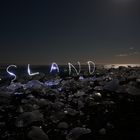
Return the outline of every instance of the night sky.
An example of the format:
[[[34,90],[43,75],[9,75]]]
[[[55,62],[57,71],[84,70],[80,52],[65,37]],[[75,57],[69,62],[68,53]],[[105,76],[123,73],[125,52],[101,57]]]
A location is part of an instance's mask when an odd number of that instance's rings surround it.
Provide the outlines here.
[[[0,3],[0,63],[27,64],[29,63],[34,64],[48,64],[55,61],[59,64],[65,64],[68,62],[77,63],[75,62],[79,61],[84,64],[87,60],[92,60],[96,63],[140,63],[140,0],[1,0]]]

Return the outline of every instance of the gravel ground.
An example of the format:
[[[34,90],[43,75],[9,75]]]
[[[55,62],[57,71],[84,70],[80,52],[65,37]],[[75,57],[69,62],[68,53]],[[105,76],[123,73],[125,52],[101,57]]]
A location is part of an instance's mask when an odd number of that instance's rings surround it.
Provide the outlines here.
[[[140,67],[131,68],[120,67],[116,69],[97,69],[93,76],[86,74],[78,76],[69,76],[61,74],[51,78],[48,78],[42,74],[31,78],[23,77],[13,83],[7,84],[6,80],[1,80],[0,85],[0,140],[70,140],[108,140],[140,139]]]

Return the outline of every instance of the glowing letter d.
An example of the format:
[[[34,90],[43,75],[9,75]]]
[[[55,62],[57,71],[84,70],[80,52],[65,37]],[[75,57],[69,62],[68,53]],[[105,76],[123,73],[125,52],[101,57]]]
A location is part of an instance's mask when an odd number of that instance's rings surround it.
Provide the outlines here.
[[[89,70],[89,74],[93,75],[92,74],[95,72],[95,63],[91,61],[89,61],[87,62]],[[93,66],[93,70],[91,72],[91,63]]]

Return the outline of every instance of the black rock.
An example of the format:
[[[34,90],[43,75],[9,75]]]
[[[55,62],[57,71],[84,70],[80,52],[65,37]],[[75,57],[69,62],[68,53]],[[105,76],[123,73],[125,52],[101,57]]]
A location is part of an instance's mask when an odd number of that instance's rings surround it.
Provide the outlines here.
[[[67,140],[76,140],[81,136],[85,134],[91,133],[91,130],[86,128],[79,127],[75,127],[77,128],[72,129],[66,137]]]
[[[30,138],[32,140],[49,140],[48,135],[39,127],[33,126],[31,130],[30,130],[28,134],[28,138]]]
[[[130,86],[126,88],[126,90],[128,93],[129,94],[135,96],[140,96],[140,89],[135,87]]]
[[[25,112],[20,115],[19,116],[16,121],[16,126],[19,127],[24,127],[29,125],[34,122],[42,122],[43,120],[43,115],[37,110],[30,112]]]
[[[66,129],[70,126],[65,122],[60,122],[57,126],[58,128],[62,129]]]
[[[104,89],[110,91],[116,91],[119,85],[119,80],[115,79],[111,81],[106,83],[104,86]]]

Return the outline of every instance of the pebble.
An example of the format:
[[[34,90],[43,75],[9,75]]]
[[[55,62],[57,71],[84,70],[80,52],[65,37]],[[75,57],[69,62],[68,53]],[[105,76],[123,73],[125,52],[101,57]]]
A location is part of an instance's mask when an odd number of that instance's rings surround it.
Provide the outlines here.
[[[31,130],[30,130],[28,134],[28,138],[32,140],[49,140],[48,135],[39,127],[33,126]]]
[[[77,128],[73,128],[66,137],[67,140],[76,140],[81,136],[85,134],[87,134],[91,133],[91,130],[87,128],[79,127],[75,127]]]
[[[106,134],[106,129],[105,128],[102,128],[99,130],[99,134],[104,135]]]
[[[68,123],[64,122],[60,122],[57,126],[58,128],[63,129],[67,129],[69,127]]]
[[[115,79],[111,81],[106,83],[104,86],[104,89],[110,91],[116,91],[119,85],[119,80],[117,79]]]
[[[43,115],[37,110],[30,112],[25,112],[20,115],[19,116],[16,121],[16,126],[19,127],[24,127],[29,125],[34,122],[39,122],[37,121],[42,122],[43,120]]]
[[[24,85],[24,89],[41,89],[43,87],[43,83],[37,80],[30,80],[32,81],[28,81],[27,84]]]

